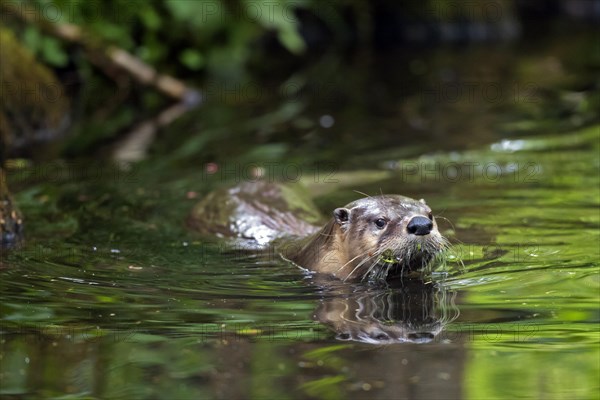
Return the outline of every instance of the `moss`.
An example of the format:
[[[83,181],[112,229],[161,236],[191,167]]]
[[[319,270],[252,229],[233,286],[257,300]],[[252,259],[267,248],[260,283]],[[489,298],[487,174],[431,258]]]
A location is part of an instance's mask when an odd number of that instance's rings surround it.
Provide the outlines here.
[[[54,73],[44,65],[35,60],[34,56],[18,41],[13,32],[5,27],[0,26],[0,87],[2,98],[0,105],[0,128],[3,151],[16,147],[20,147],[35,141],[52,139],[61,131],[67,120],[69,105],[63,85],[58,81]]]

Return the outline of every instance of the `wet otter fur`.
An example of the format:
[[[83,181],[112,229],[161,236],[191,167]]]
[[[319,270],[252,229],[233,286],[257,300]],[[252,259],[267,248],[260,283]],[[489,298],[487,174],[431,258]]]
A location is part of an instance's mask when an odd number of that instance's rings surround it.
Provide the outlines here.
[[[209,194],[194,207],[187,220],[188,226],[202,234],[236,239],[248,248],[263,249],[272,245],[283,258],[307,270],[330,275],[348,281],[372,280],[377,281],[399,276],[407,276],[426,267],[449,245],[439,232],[430,208],[423,200],[415,200],[401,195],[386,195],[367,197],[352,202],[333,211],[333,217],[320,229],[315,206],[305,193],[290,185],[260,182],[242,184],[228,189],[220,189]]]
[[[322,273],[330,274],[344,280],[384,280],[392,276],[407,275],[411,272],[421,270],[431,263],[448,245],[447,240],[439,233],[435,219],[429,206],[422,200],[415,200],[401,195],[383,195],[360,199],[334,210],[332,219],[316,234],[308,238],[305,245],[297,252],[284,253],[284,257],[305,268]]]

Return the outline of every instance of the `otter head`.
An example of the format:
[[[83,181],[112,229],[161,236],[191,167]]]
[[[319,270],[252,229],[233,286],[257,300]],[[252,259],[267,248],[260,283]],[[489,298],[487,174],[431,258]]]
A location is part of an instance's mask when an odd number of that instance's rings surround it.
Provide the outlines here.
[[[398,275],[424,268],[447,246],[447,242],[438,231],[437,224],[430,208],[423,200],[416,200],[398,195],[386,195],[360,199],[340,208],[335,209],[333,213],[335,223],[339,226],[341,237],[340,243],[348,257],[345,267],[339,275],[345,275],[345,279],[369,279],[378,280],[385,279],[391,275]]]

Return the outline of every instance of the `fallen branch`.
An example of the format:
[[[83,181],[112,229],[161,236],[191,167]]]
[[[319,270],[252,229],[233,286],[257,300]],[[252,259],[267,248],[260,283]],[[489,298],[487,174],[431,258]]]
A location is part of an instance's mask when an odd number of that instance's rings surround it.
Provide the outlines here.
[[[115,46],[101,44],[97,39],[91,37],[79,26],[67,23],[52,23],[39,14],[28,8],[26,12],[14,2],[2,2],[0,4],[6,16],[12,15],[30,24],[37,26],[45,32],[62,40],[79,45],[87,52],[91,53],[88,60],[101,68],[105,69],[107,63],[111,66],[116,66],[125,71],[133,78],[142,84],[152,86],[164,94],[181,102],[190,108],[199,105],[202,100],[202,94],[197,90],[189,87],[181,81],[168,75],[160,74],[152,67],[140,59],[128,52]]]
[[[118,162],[126,164],[139,161],[145,158],[148,149],[154,140],[159,129],[168,125],[190,109],[181,102],[164,109],[157,117],[154,117],[139,123],[120,140],[115,145],[112,152],[112,159]]]

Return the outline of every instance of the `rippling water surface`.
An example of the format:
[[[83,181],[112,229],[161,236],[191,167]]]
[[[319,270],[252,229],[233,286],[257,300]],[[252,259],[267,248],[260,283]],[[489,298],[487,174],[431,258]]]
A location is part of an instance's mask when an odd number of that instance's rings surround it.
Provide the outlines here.
[[[186,229],[183,220],[196,200],[190,192],[206,193],[212,183],[199,178],[199,169],[175,167],[160,174],[151,165],[123,174],[106,167],[101,177],[57,175],[53,182],[17,175],[17,198],[27,218],[26,240],[21,248],[3,252],[0,273],[0,395],[32,398],[70,394],[75,398],[364,398],[599,398],[599,208],[600,126],[591,122],[554,131],[543,126],[533,134],[514,122],[494,122],[503,133],[454,150],[447,140],[436,148],[436,138],[423,138],[426,152],[418,142],[390,145],[387,137],[369,142],[369,149],[348,141],[343,149],[356,148],[355,157],[339,163],[331,184],[308,181],[324,214],[364,193],[399,193],[427,200],[437,217],[440,229],[454,243],[444,265],[423,282],[399,282],[387,288],[320,281],[271,254],[248,253],[219,242],[204,242]],[[385,132],[388,118],[373,118],[372,129]],[[323,150],[315,159],[337,158]]]

